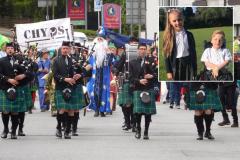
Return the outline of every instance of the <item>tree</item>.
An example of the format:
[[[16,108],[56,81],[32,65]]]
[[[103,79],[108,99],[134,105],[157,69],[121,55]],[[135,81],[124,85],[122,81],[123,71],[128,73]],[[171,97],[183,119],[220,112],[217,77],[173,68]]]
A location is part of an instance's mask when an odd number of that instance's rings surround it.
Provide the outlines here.
[[[166,14],[164,9],[159,9],[159,30],[164,30],[166,21]]]

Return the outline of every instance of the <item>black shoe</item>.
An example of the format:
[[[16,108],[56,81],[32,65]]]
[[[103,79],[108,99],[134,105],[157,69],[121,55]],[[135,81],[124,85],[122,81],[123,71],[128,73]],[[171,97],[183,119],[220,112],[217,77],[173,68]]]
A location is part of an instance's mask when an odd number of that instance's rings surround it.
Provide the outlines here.
[[[126,126],[122,129],[126,131],[127,131],[133,128],[130,127],[132,126]]]
[[[56,137],[61,138],[62,138],[62,131],[58,129],[56,131]]]
[[[1,138],[5,138],[3,139],[7,138],[7,135],[9,131],[6,131],[4,130],[1,135]]]
[[[137,130],[135,126],[132,127],[132,132],[136,132],[136,130]]]
[[[73,131],[72,134],[72,136],[78,136],[78,135],[77,131]]]
[[[126,126],[125,122],[122,126],[122,128],[125,128]]]
[[[26,134],[22,131],[24,130],[18,130],[18,136],[26,136]]]
[[[172,104],[168,107],[171,109],[173,109],[173,105]]]
[[[144,133],[143,139],[146,140],[150,139],[149,138],[148,133]]]
[[[219,123],[217,124],[220,126],[230,125],[230,121],[229,120],[225,120]]]
[[[104,112],[100,112],[100,116],[102,117],[106,117],[105,116]]]
[[[238,123],[234,123],[230,126],[233,128],[235,128],[239,127],[239,124]]]
[[[30,110],[29,109],[28,114],[32,114],[32,110]]]
[[[64,134],[64,138],[67,139],[71,139],[71,138],[70,134],[65,132]]]
[[[140,139],[141,137],[141,130],[137,130],[135,136],[135,138]]]
[[[234,123],[230,126],[233,128],[238,128],[239,127],[238,123],[234,122],[236,123],[232,122]]]
[[[106,115],[112,115],[112,110],[111,112],[107,112]]]
[[[198,134],[198,136],[197,140],[203,140],[203,134]]]
[[[13,133],[12,131],[11,135],[11,139],[17,139],[17,137],[16,133]]]
[[[214,140],[215,139],[210,132],[205,132],[205,133],[204,137],[210,139],[210,140]]]

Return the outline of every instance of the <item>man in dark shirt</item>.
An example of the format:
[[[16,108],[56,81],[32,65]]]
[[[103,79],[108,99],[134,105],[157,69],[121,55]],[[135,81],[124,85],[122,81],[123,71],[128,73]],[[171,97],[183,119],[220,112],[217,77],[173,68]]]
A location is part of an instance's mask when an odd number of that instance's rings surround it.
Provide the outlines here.
[[[63,42],[62,44],[61,51],[61,55],[60,55],[54,59],[53,64],[53,75],[55,82],[56,86],[55,87],[56,91],[55,92],[55,103],[58,111],[57,118],[57,123],[58,121],[56,136],[60,138],[62,137],[61,127],[61,123],[66,123],[66,126],[64,134],[64,138],[67,139],[71,139],[70,132],[72,122],[73,124],[74,118],[74,112],[77,110],[81,109],[85,106],[84,95],[83,96],[82,82],[83,74],[81,68],[74,66],[73,59],[69,56],[70,52],[70,42]],[[68,113],[67,114],[66,119],[64,116],[64,112]]]
[[[138,58],[131,61],[130,60],[129,69],[130,77],[129,75],[130,85],[130,89],[132,90],[133,94],[133,111],[136,117],[137,127],[137,131],[135,137],[138,139],[142,138],[141,137],[141,119],[142,115],[145,115],[145,127],[143,139],[149,139],[148,134],[149,125],[151,121],[151,116],[152,114],[156,114],[156,108],[154,90],[154,84],[157,79],[157,76],[153,69],[151,64],[147,61],[145,57],[146,55],[146,48],[147,50],[146,44],[139,44],[138,49]]]
[[[27,84],[31,78],[31,73],[27,72],[21,65],[22,63],[19,58],[20,57],[14,56],[14,44],[12,43],[7,43],[6,48],[6,50],[7,56],[0,59],[0,112],[2,112],[2,119],[4,126],[4,130],[2,134],[1,138],[7,138],[7,135],[9,131],[8,127],[9,119],[9,118],[11,114],[12,126],[11,139],[17,139],[16,132],[17,127],[18,125],[18,113],[27,111],[28,106],[29,108],[29,103],[31,103],[28,98],[28,95],[30,95],[30,91],[28,89]]]

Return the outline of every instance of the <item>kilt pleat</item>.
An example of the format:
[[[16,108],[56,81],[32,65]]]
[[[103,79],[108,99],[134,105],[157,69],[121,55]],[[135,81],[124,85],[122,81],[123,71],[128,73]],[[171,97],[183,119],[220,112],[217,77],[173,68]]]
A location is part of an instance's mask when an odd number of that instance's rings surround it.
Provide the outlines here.
[[[1,90],[0,91],[0,112],[26,112],[28,109],[32,104],[31,91],[29,85],[24,85],[26,86],[21,86],[16,88],[17,98],[13,101],[8,100],[6,97],[5,91]]]
[[[129,83],[124,83],[122,90],[118,93],[118,104],[121,106],[125,106],[125,104],[132,104],[132,100],[133,96],[134,95],[130,94],[129,89]]]
[[[195,91],[190,91],[190,97],[189,95],[188,105],[190,110],[203,110],[212,109],[216,111],[221,111],[222,109],[222,105],[219,97],[216,90],[214,90],[206,89],[205,94],[206,92],[206,97],[204,102],[201,104],[200,104],[196,102]]]
[[[72,96],[70,100],[69,101],[65,101],[62,94],[62,90],[55,90],[54,96],[55,104],[56,108],[59,109],[76,110],[84,108],[86,105],[84,98],[83,90],[81,85],[79,85],[74,89],[72,91]]]
[[[24,87],[25,95],[25,102],[28,109],[32,107],[33,105],[32,97],[31,92],[31,87],[28,85]]]
[[[151,101],[150,103],[146,104],[141,101],[140,96],[140,95],[142,91],[134,91],[133,94],[133,112],[136,113],[154,114],[156,114],[156,110],[155,95],[153,90],[149,91],[148,92],[150,93]]]

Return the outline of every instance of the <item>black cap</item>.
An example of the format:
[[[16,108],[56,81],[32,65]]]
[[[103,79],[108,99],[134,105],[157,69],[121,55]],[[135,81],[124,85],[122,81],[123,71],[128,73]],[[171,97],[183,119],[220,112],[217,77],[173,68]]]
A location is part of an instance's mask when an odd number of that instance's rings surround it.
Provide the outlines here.
[[[8,42],[10,43],[6,43],[6,47],[14,47],[14,43],[12,42]]]
[[[65,46],[70,47],[71,46],[71,42],[69,41],[63,41],[62,44],[62,46]]]
[[[75,47],[81,47],[81,45],[78,41],[76,44],[75,42]]]

